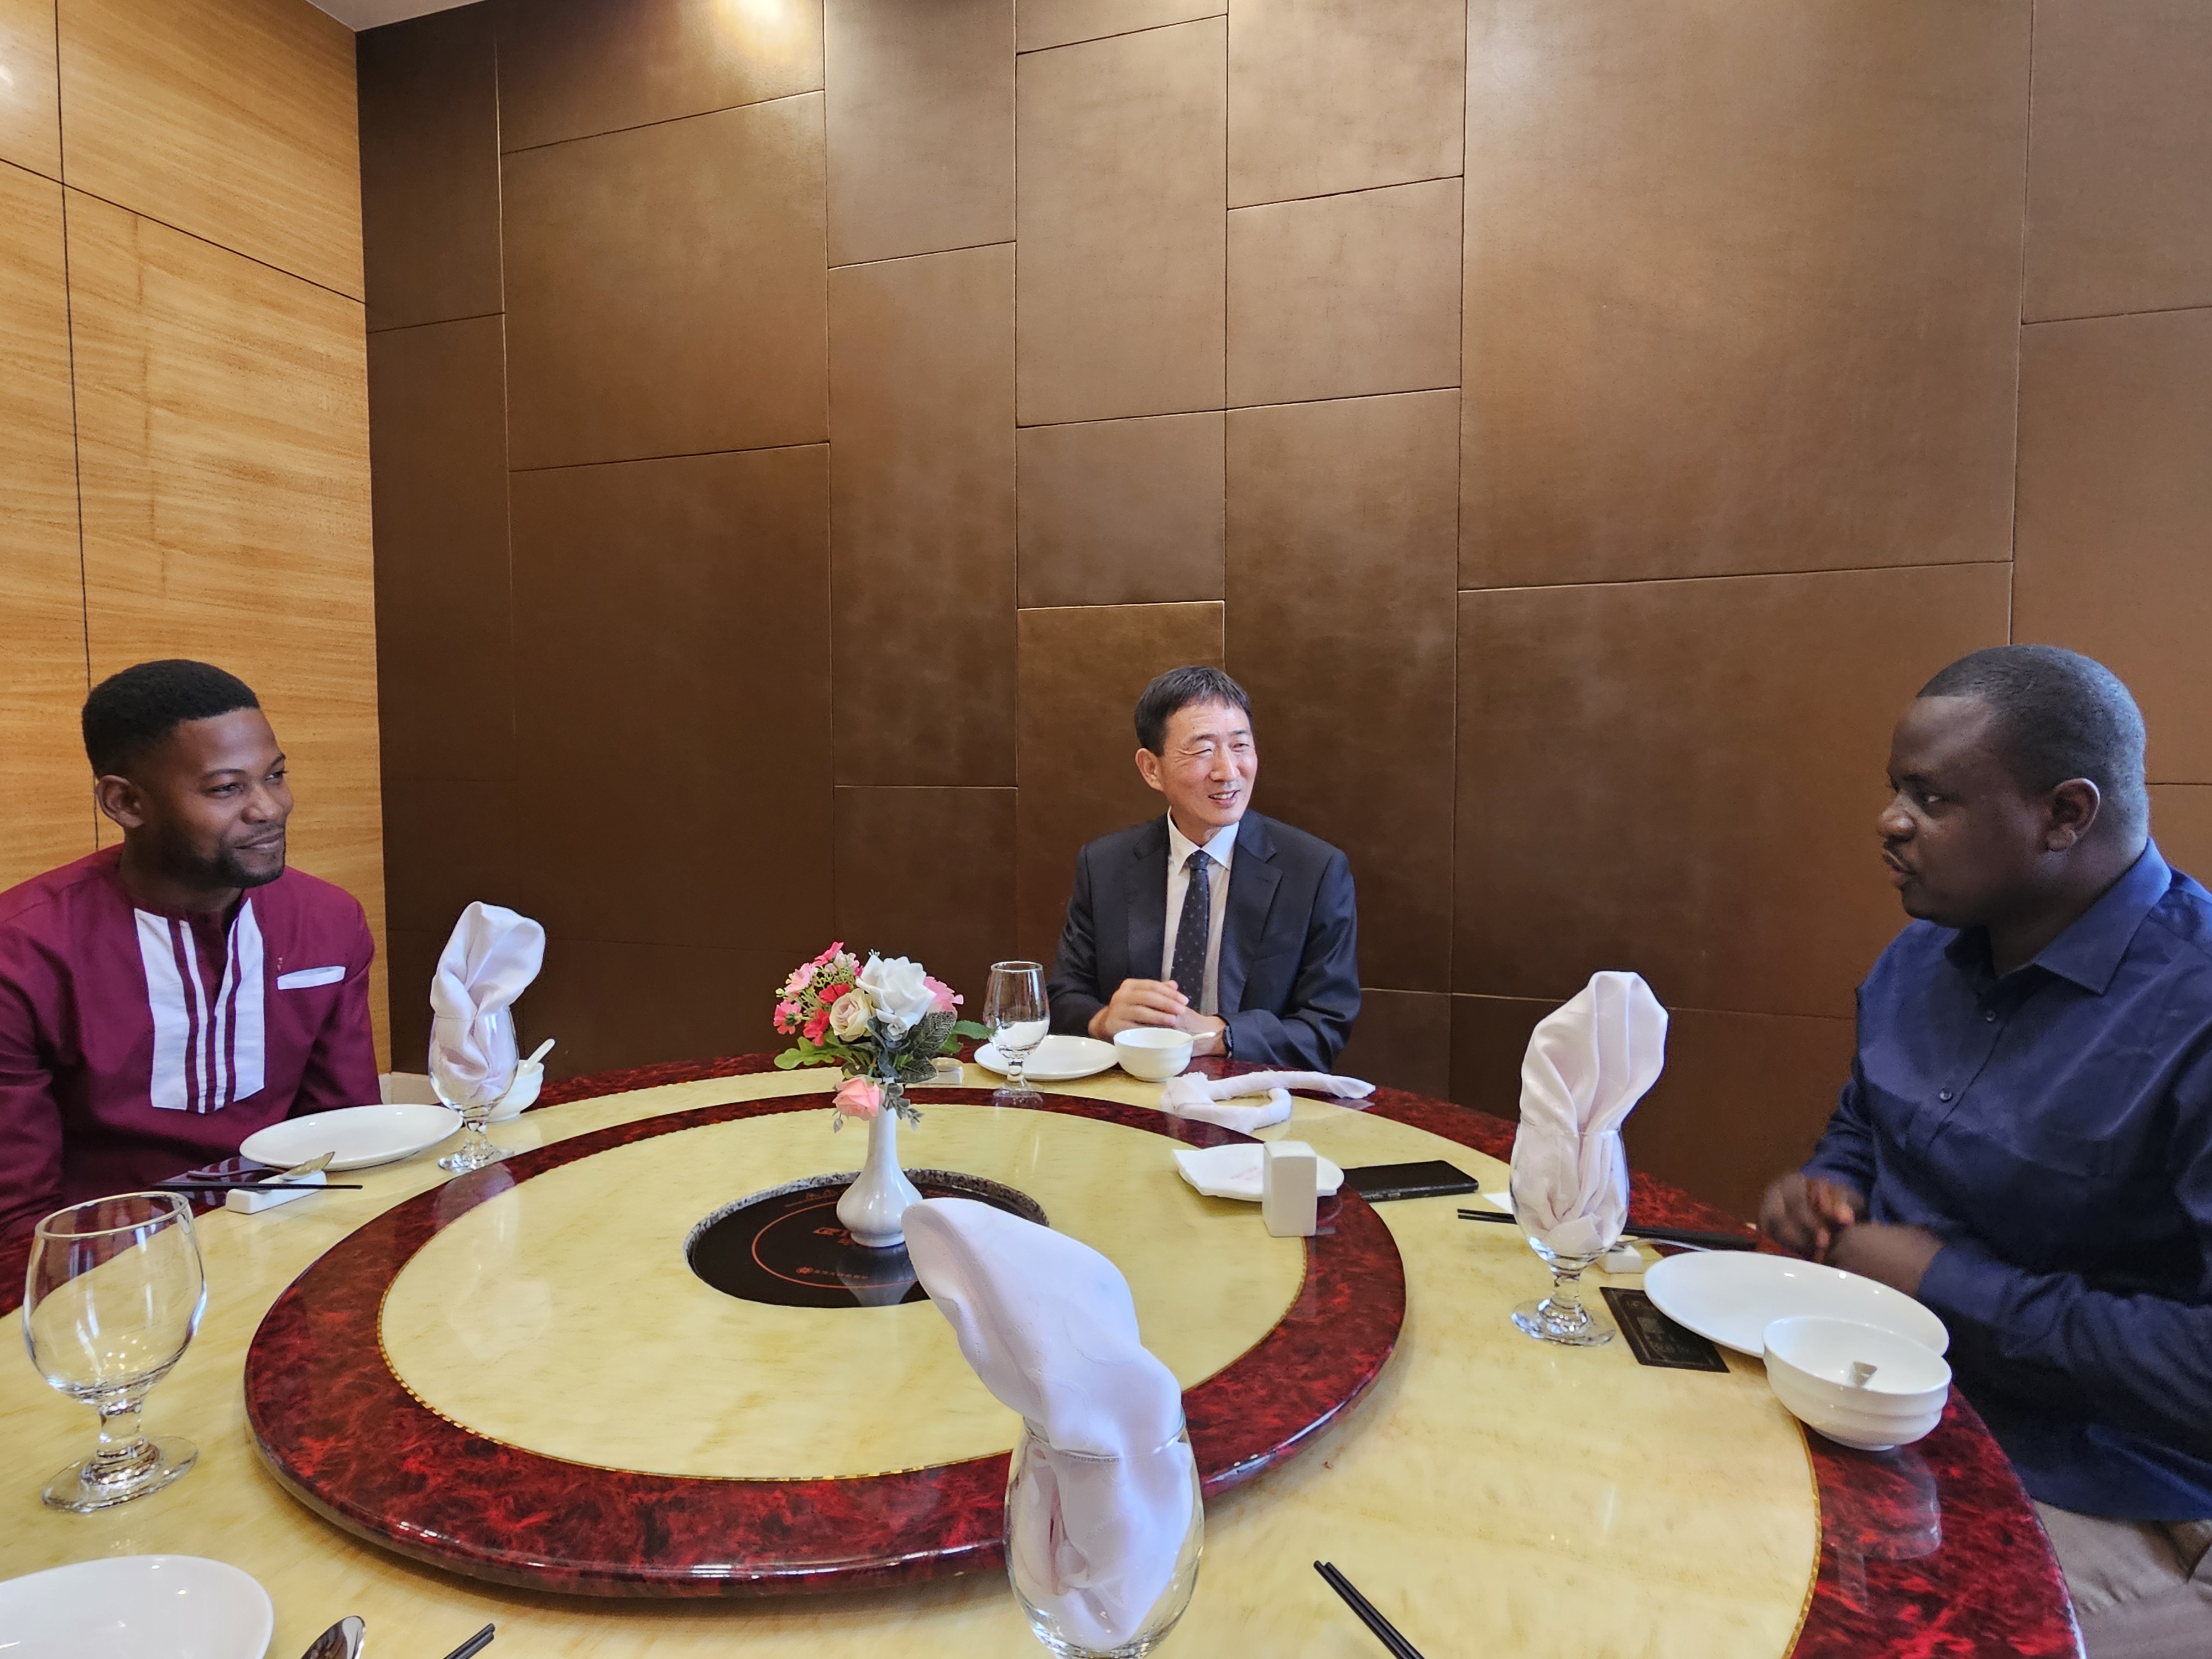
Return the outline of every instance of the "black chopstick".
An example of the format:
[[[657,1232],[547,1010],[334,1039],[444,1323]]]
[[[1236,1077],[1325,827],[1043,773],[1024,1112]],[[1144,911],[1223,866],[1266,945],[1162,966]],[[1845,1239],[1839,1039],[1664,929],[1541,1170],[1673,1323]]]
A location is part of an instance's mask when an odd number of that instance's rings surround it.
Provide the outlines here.
[[[1378,1638],[1395,1659],[1424,1659],[1417,1649],[1377,1610],[1364,1596],[1333,1564],[1316,1560],[1314,1565],[1317,1572]]]
[[[363,1184],[310,1182],[179,1182],[153,1183],[144,1190],[185,1194],[239,1191],[293,1190],[362,1190]]]
[[[1759,1242],[1757,1237],[1738,1233],[1659,1227],[1644,1227],[1631,1224],[1624,1231],[1622,1237],[1719,1249],[1756,1250]],[[1514,1215],[1507,1212],[1461,1208],[1457,1213],[1461,1219],[1504,1222],[1515,1222]]]
[[[496,1625],[488,1623],[485,1626],[447,1656],[446,1659],[470,1659],[490,1644],[494,1637]]]

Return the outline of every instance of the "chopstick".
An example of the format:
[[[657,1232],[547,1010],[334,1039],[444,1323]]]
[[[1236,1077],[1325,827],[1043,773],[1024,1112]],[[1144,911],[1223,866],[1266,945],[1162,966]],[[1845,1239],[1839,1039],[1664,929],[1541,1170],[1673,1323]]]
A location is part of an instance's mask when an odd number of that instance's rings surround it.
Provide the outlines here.
[[[1319,1574],[1377,1638],[1395,1659],[1424,1659],[1418,1650],[1379,1613],[1333,1564],[1317,1560],[1313,1565]]]
[[[264,1182],[155,1182],[143,1190],[185,1194],[225,1192],[233,1190],[258,1191],[272,1190],[362,1190],[362,1183],[268,1181]]]
[[[471,1659],[493,1640],[496,1625],[488,1623],[485,1626],[447,1656],[446,1659]]]
[[[1756,1250],[1759,1241],[1754,1237],[1738,1233],[1659,1227],[1645,1227],[1632,1224],[1624,1231],[1623,1237],[1712,1249]],[[1461,1219],[1512,1223],[1516,1218],[1507,1212],[1461,1208],[1457,1213]]]

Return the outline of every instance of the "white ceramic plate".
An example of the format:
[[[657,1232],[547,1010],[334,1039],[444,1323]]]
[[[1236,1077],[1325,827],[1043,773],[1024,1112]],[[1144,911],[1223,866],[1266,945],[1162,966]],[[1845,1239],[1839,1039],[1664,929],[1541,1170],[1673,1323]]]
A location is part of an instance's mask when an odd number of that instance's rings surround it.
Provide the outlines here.
[[[1798,1315],[1832,1317],[1884,1328],[1941,1354],[1948,1348],[1948,1334],[1938,1316],[1916,1300],[1877,1282],[1837,1268],[1785,1256],[1738,1251],[1715,1251],[1671,1255],[1648,1268],[1643,1285],[1655,1305],[1675,1322],[1720,1345],[1754,1357],[1764,1353],[1764,1331],[1773,1321]]]
[[[1177,1150],[1173,1155],[1183,1179],[1206,1195],[1259,1203],[1263,1197],[1262,1145],[1238,1143],[1203,1149]],[[1324,1196],[1336,1194],[1345,1176],[1341,1168],[1316,1152],[1318,1192]]]
[[[0,1650],[10,1659],[264,1659],[273,1628],[273,1606],[263,1588],[247,1574],[219,1561],[181,1555],[143,1555],[83,1561],[0,1583]]]
[[[1040,1082],[1067,1081],[1096,1075],[1116,1066],[1117,1055],[1111,1043],[1085,1036],[1048,1035],[1030,1054],[1025,1071],[1028,1080]],[[975,1062],[989,1071],[1003,1075],[1009,1074],[1010,1066],[994,1043],[986,1042],[975,1051]]]
[[[254,1133],[240,1145],[242,1156],[285,1169],[331,1152],[336,1154],[328,1168],[333,1173],[398,1161],[439,1144],[461,1127],[461,1115],[441,1106],[415,1103],[351,1107],[288,1120]]]

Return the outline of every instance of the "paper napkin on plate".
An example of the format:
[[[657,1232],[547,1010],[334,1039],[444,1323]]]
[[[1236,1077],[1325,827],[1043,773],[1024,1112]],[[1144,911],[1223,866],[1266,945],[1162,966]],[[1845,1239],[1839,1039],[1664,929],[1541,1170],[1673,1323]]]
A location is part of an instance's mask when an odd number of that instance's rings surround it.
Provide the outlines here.
[[[1189,1185],[1206,1195],[1260,1203],[1263,1198],[1265,1146],[1259,1143],[1233,1143],[1205,1149],[1182,1148],[1173,1153],[1180,1174]],[[1316,1191],[1323,1197],[1337,1193],[1345,1176],[1341,1167],[1316,1153]]]
[[[534,980],[542,964],[545,933],[538,923],[508,908],[477,902],[465,908],[439,959],[429,993],[433,1019],[430,1048],[435,1071],[441,1060],[449,1085],[458,1085],[469,1097],[451,1103],[470,1106],[500,1100],[514,1080],[519,1058],[511,1020],[497,1019]]]
[[[1171,1581],[1193,1512],[1190,1451],[1179,1439],[1182,1393],[1171,1372],[1142,1346],[1128,1285],[1109,1260],[1079,1242],[978,1201],[933,1198],[907,1207],[901,1219],[911,1264],[985,1387],[1067,1456],[1052,1463],[1052,1480],[1023,1483],[1008,1518],[1008,1544],[1029,1585],[1050,1585],[1048,1609],[1084,1646],[1109,1650],[1128,1641]]]
[[[1626,1220],[1629,1196],[1628,1172],[1619,1127],[1663,1068],[1668,1015],[1639,975],[1601,970],[1575,996],[1538,1024],[1530,1039],[1522,1066],[1520,1120],[1512,1152],[1511,1189],[1517,1213],[1526,1230],[1561,1256],[1589,1256],[1618,1236]]]
[[[1171,1115],[1206,1121],[1245,1133],[1285,1121],[1291,1114],[1291,1091],[1328,1095],[1341,1102],[1358,1101],[1373,1093],[1374,1085],[1362,1080],[1319,1073],[1271,1071],[1214,1079],[1188,1072],[1169,1080],[1163,1089],[1159,1109]],[[1239,1106],[1225,1103],[1245,1097],[1265,1097],[1262,1104]]]

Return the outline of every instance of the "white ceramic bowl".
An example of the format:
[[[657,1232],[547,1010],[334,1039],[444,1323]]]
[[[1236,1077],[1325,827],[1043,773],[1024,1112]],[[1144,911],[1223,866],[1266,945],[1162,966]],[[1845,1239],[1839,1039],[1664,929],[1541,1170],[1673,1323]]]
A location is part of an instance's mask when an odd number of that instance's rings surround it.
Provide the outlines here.
[[[538,1099],[544,1079],[543,1062],[523,1061],[519,1063],[509,1087],[488,1115],[488,1121],[501,1121],[518,1116]]]
[[[201,1558],[168,1555],[103,1558],[41,1571],[0,1583],[0,1648],[12,1659],[262,1659],[273,1630],[273,1608],[269,1596],[253,1578],[226,1564]]]
[[[1116,1059],[1125,1073],[1148,1081],[1164,1081],[1184,1072],[1193,1057],[1194,1038],[1189,1033],[1165,1027],[1132,1027],[1117,1033],[1114,1039]]]
[[[1944,1359],[1918,1342],[1885,1328],[1829,1317],[1795,1316],[1773,1321],[1765,1332],[1766,1375],[1777,1398],[1802,1422],[1832,1439],[1863,1449],[1882,1450],[1923,1438],[1940,1421],[1949,1392],[1952,1371]],[[1875,1367],[1863,1387],[1851,1382],[1854,1361]]]

